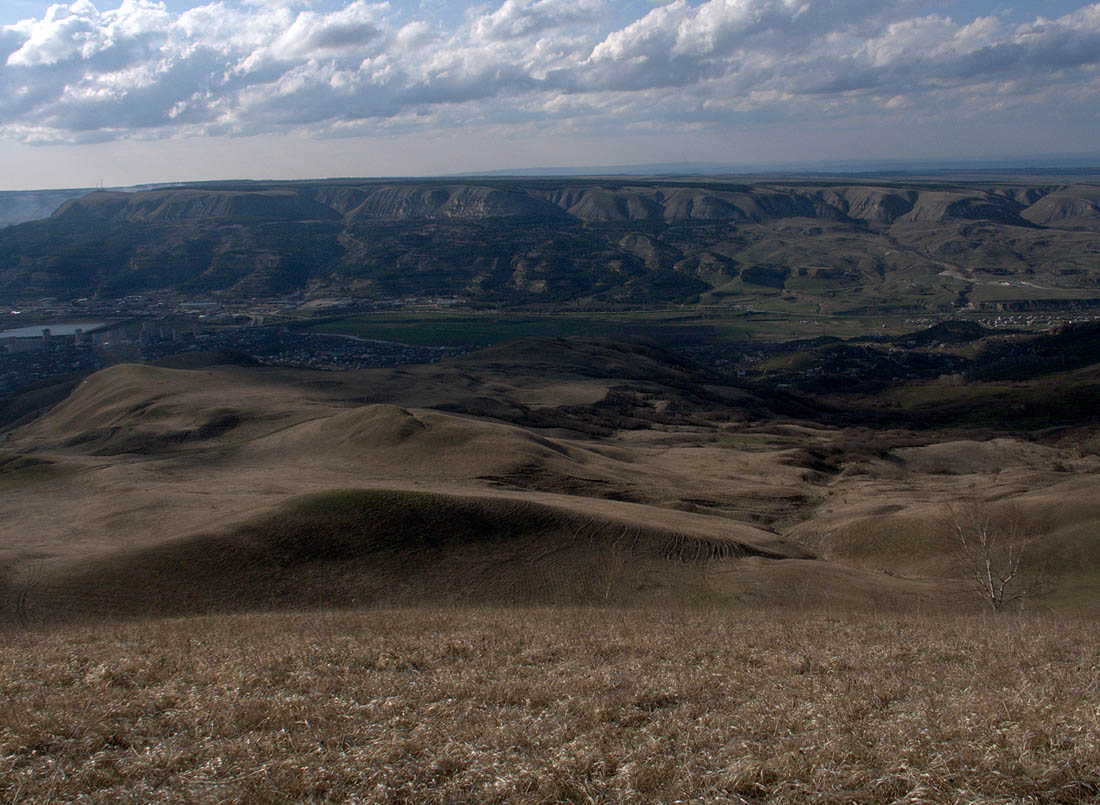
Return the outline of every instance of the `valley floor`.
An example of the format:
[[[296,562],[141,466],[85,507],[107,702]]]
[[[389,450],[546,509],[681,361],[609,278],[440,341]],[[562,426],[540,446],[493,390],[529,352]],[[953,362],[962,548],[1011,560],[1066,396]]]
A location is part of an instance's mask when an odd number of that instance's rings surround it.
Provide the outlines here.
[[[284,802],[288,801],[437,802],[1095,802],[1100,793],[1100,628],[1095,621],[1047,617],[863,616],[818,610],[410,609],[248,614],[106,623],[0,634],[0,799],[13,802]]]

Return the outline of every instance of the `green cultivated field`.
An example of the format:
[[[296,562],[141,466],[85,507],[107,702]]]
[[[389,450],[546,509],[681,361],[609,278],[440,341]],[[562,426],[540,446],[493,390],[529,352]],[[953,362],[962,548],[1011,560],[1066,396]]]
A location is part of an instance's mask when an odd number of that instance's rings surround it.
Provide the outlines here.
[[[753,339],[776,340],[803,337],[811,338],[825,334],[848,337],[871,333],[902,332],[907,330],[901,317],[839,317],[792,315],[780,313],[739,313],[684,310],[683,311],[556,314],[539,315],[504,313],[410,312],[361,314],[318,324],[311,328],[317,332],[335,333],[420,346],[487,346],[515,338],[584,336],[599,337],[640,336],[668,345],[689,345],[695,343],[745,342]]]
[[[976,302],[996,302],[1060,300],[1094,299],[1100,296],[1100,292],[1095,289],[1058,288],[1036,287],[1032,285],[1014,284],[995,284],[987,283],[974,286],[970,294],[970,299]]]

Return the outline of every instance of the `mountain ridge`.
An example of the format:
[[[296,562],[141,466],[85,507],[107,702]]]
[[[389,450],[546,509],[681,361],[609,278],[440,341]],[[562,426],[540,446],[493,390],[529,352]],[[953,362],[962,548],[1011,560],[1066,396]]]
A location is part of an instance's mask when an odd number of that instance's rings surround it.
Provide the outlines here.
[[[178,187],[125,192],[101,191],[66,200],[53,212],[52,219],[164,222],[193,219],[260,220],[480,219],[498,217],[557,217],[563,214],[584,222],[604,221],[771,220],[786,218],[816,218],[886,224],[904,221],[990,220],[1020,226],[1055,226],[1063,221],[1100,218],[1100,184],[983,187],[913,186],[887,187],[865,184],[814,187],[775,183],[751,185],[664,183],[588,180],[583,183],[516,183],[511,187],[469,181],[282,185],[257,183],[254,188]],[[1057,203],[1040,203],[1055,193]]]
[[[779,304],[804,313],[946,311],[990,305],[1070,304],[1100,298],[1100,185],[1079,183],[853,182],[806,181],[763,182],[543,179],[284,182],[229,182],[92,193],[65,201],[49,219],[0,229],[0,292],[12,301],[62,295],[106,298],[159,291],[251,297],[320,290],[368,300],[447,295],[491,305]]]

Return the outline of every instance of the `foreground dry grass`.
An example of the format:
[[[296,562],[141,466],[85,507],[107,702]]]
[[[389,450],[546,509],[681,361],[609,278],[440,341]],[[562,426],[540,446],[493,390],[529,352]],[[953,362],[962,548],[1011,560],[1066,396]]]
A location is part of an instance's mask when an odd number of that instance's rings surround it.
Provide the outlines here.
[[[434,802],[673,801],[877,802],[1086,802],[1100,798],[1100,626],[1092,622],[1005,618],[920,619],[774,615],[758,612],[665,613],[589,610],[406,610],[225,616],[78,627],[0,635],[0,801],[141,801],[258,802],[307,801]]]

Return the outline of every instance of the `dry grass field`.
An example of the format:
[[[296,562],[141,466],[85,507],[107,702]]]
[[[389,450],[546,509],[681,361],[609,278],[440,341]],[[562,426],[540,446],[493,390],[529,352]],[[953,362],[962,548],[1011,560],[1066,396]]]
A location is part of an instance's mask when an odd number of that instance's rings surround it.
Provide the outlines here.
[[[995,508],[1012,507],[1041,528],[1033,554],[1058,580],[1045,604],[1067,612],[1096,612],[1100,540],[1096,487],[1100,457],[1094,429],[1041,439],[1018,433],[922,432],[847,424],[811,400],[725,380],[647,344],[574,339],[520,341],[434,365],[340,373],[215,366],[186,370],[119,365],[93,375],[48,414],[5,436],[0,461],[0,614],[11,616],[19,595],[32,622],[79,617],[196,614],[271,606],[608,604],[844,606],[859,610],[959,610],[961,585],[935,524],[946,502],[968,495]]]
[[[214,366],[186,370],[120,365],[93,375],[48,414],[0,437],[0,802],[55,802],[987,802],[1100,802],[1100,501],[1100,440],[1094,420],[1040,432],[925,427],[899,406],[860,409],[722,378],[646,344],[571,339],[516,342],[431,366],[335,373]],[[939,522],[951,501],[970,501],[992,521],[1026,523],[1027,570],[1042,567],[1045,592],[994,613],[968,590]]]
[[[9,632],[0,638],[0,794],[6,802],[716,802],[1095,802],[1100,795],[1100,630],[1095,621],[1033,617],[882,617],[798,610],[419,609],[224,615]]]

